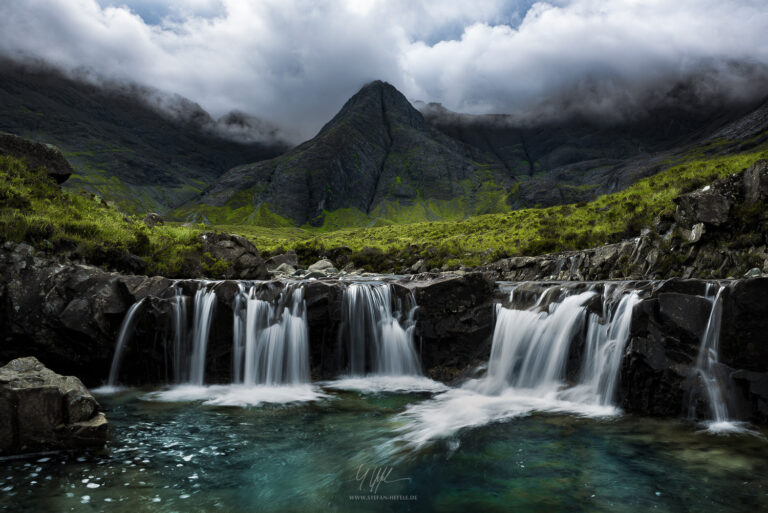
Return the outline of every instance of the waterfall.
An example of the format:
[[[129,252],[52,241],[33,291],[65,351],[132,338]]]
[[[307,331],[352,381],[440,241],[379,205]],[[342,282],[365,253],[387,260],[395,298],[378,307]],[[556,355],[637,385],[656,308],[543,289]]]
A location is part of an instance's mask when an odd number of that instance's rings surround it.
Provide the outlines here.
[[[107,385],[111,387],[117,386],[118,382],[119,372],[125,345],[133,332],[133,320],[140,307],[143,303],[145,299],[141,299],[130,307],[126,314],[121,325],[110,369]]]
[[[243,383],[243,362],[245,347],[246,319],[243,314],[243,306],[247,299],[245,287],[242,283],[238,283],[238,293],[235,295],[233,309],[233,377],[232,381],[235,383]]]
[[[565,371],[565,366],[571,341],[584,327],[586,312],[585,303],[597,294],[591,291],[567,297],[560,303],[552,303],[547,311],[539,312],[535,306],[533,310],[517,310],[498,307],[487,374],[485,378],[473,385],[477,391],[487,394],[497,394],[508,388],[540,389],[544,391],[556,390],[561,386]]]
[[[622,295],[614,311],[610,312],[610,298],[604,296],[602,304],[608,306],[608,319],[604,320],[597,314],[590,314],[582,365],[579,378],[581,383],[564,394],[574,402],[608,405],[612,404],[619,375],[619,370],[626,343],[629,337],[633,310],[640,299],[636,291]]]
[[[216,296],[214,291],[203,284],[196,292],[194,300],[193,339],[190,366],[189,383],[195,385],[202,385],[204,381],[205,365],[207,348],[212,318],[216,300]]]
[[[251,287],[247,294],[242,287],[235,302],[235,311],[233,345],[233,369],[235,381],[250,385],[277,385],[306,383],[310,382],[308,330],[305,304],[302,287],[287,287],[275,303],[256,298],[256,287]]]
[[[723,384],[719,375],[719,341],[722,311],[722,293],[725,287],[721,285],[712,299],[712,306],[705,330],[702,337],[694,371],[704,385],[712,419],[715,424],[728,422],[728,410],[723,391]],[[706,294],[709,295],[709,286]]]
[[[172,360],[172,365],[175,381],[178,383],[186,382],[189,378],[188,350],[187,349],[187,307],[185,298],[182,287],[174,286],[174,295],[172,307],[173,317],[172,317],[174,337],[173,341]]]
[[[396,301],[397,310],[393,310],[393,301],[391,285],[384,283],[352,283],[344,290],[342,309],[343,322],[339,335],[341,341],[346,341],[349,373],[354,376],[369,374],[392,376],[407,375],[421,375],[421,365],[413,344],[414,316],[416,309],[415,301],[406,301],[411,304],[402,305],[400,301]],[[402,309],[408,309],[407,313],[403,313]]]
[[[607,287],[602,298],[603,316],[593,313],[587,315],[587,303],[598,295],[595,291],[588,291],[564,297],[561,301],[552,303],[545,311],[540,311],[543,299],[552,289],[541,294],[535,306],[528,310],[519,310],[497,307],[496,320],[487,374],[485,378],[466,385],[476,391],[486,394],[499,394],[508,389],[524,390],[526,394],[542,396],[553,395],[560,399],[581,404],[611,405],[613,399],[624,347],[629,336],[633,308],[640,301],[637,293]],[[586,330],[582,361],[576,384],[564,389],[566,365],[573,341]]]
[[[637,292],[606,285],[601,298],[593,289],[578,293],[557,285],[544,290],[530,309],[520,310],[498,306],[490,356],[485,378],[468,380],[462,387],[448,390],[427,401],[409,405],[401,415],[402,425],[398,430],[399,434],[389,445],[394,451],[403,446],[419,447],[435,439],[448,437],[463,429],[529,415],[534,411],[568,413],[591,416],[613,415],[617,412],[612,403],[625,345],[629,336],[634,307],[640,300]],[[568,363],[580,348],[573,344],[583,341],[584,345],[574,384],[566,382]],[[588,311],[601,300],[601,315]],[[517,299],[520,287],[510,292],[510,301]]]

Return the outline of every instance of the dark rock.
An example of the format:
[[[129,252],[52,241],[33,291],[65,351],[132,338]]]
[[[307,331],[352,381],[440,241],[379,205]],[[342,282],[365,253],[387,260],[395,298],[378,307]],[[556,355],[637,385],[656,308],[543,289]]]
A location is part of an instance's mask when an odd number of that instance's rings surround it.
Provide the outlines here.
[[[204,260],[208,256],[227,264],[226,269],[215,277],[229,279],[254,279],[261,280],[270,278],[263,259],[254,245],[247,239],[238,235],[211,232],[207,232],[199,236]]]
[[[55,180],[59,185],[65,182],[74,171],[74,170],[58,148],[18,137],[4,132],[0,132],[0,155],[9,155],[18,158],[22,158],[26,160],[27,164],[30,169],[45,168],[49,176]]]
[[[702,223],[717,226],[727,223],[733,203],[730,199],[715,188],[711,186],[708,186],[690,193],[682,195],[675,199],[677,205],[676,218],[681,225],[686,226],[692,226],[697,223]]]
[[[481,273],[473,273],[455,277],[446,277],[425,281],[414,280],[400,281],[398,284],[410,291],[417,303],[415,335],[419,343],[423,365],[428,375],[436,379],[450,381],[462,374],[466,369],[487,359],[490,351],[490,337],[493,331],[493,281]]]
[[[143,220],[144,224],[150,228],[154,228],[156,226],[165,224],[164,220],[159,214],[155,213],[148,213]]]
[[[48,369],[34,357],[18,358],[0,368],[0,411],[3,419],[0,423],[0,455],[54,449],[69,449],[81,447],[99,447],[105,444],[108,432],[108,425],[98,403],[77,378],[61,376]]]
[[[724,291],[720,345],[720,361],[733,368],[761,372],[768,370],[768,304],[768,278],[757,278],[735,281]]]
[[[753,204],[759,201],[765,201],[768,197],[768,160],[759,160],[743,173],[744,198],[747,204]]]
[[[289,252],[284,254],[278,255],[273,256],[267,259],[265,263],[267,270],[271,271],[276,269],[282,265],[282,264],[286,264],[294,268],[298,268],[298,259],[296,254],[293,250]]]
[[[660,293],[656,295],[658,302],[658,314],[657,321],[661,324],[668,327],[680,336],[692,341],[699,340],[703,334],[712,306],[711,301],[699,296],[676,293]]]

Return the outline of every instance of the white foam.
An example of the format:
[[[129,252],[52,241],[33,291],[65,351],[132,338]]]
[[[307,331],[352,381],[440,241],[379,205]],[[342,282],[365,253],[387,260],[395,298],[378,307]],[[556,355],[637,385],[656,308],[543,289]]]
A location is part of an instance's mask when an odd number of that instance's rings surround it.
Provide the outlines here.
[[[609,417],[619,414],[619,410],[611,406],[578,403],[557,398],[557,393],[544,393],[540,390],[525,390],[509,388],[496,395],[488,395],[476,392],[470,388],[460,388],[447,391],[430,400],[411,405],[398,418],[405,423],[398,429],[399,435],[394,441],[416,448],[436,439],[449,437],[461,430],[529,415],[534,412],[546,412],[567,413],[590,417]]]
[[[93,394],[106,395],[110,395],[121,392],[127,389],[126,387],[118,386],[105,385],[103,386],[89,391]]]
[[[146,394],[143,398],[147,400],[174,402],[184,402],[201,401],[206,405],[235,406],[257,406],[265,403],[272,404],[283,404],[316,401],[330,397],[315,386],[307,384],[306,385],[276,386],[224,385],[201,386],[187,385],[176,386],[167,390],[157,391]]]
[[[373,375],[357,377],[343,377],[333,381],[323,382],[319,384],[325,388],[341,390],[349,390],[372,394],[386,392],[432,392],[434,393],[446,391],[449,387],[442,383],[437,382],[423,376],[409,375],[398,375],[392,376]]]
[[[720,435],[745,434],[760,435],[755,431],[751,430],[746,422],[730,421],[710,421],[702,423],[705,432]]]

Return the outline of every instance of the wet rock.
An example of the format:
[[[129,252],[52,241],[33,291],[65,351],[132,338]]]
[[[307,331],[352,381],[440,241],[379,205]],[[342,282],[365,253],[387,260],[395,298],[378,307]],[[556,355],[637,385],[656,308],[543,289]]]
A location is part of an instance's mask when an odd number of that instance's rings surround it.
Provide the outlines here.
[[[476,364],[488,357],[493,326],[493,309],[492,305],[494,285],[492,280],[482,273],[471,273],[462,276],[446,277],[424,280],[404,280],[397,283],[412,293],[417,303],[415,336],[421,345],[423,365],[431,377],[449,381],[456,377],[469,366]]]
[[[48,369],[33,356],[13,360],[0,369],[0,412],[2,416],[0,423],[0,454],[10,454],[53,449],[67,449],[103,446],[107,440],[108,428],[106,417],[101,413],[99,404],[77,378],[62,376]]]
[[[744,278],[757,278],[762,276],[762,271],[758,268],[752,268],[744,274]]]
[[[768,301],[768,277],[735,281],[724,291],[720,345],[720,361],[733,368],[761,372],[768,370]]]

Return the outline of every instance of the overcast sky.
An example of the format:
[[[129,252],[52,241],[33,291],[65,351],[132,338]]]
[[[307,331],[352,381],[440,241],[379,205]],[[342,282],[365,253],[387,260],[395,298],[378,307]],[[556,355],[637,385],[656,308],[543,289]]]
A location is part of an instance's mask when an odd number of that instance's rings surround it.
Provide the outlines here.
[[[1,0],[0,5],[0,52],[22,58],[39,57],[65,69],[86,68],[113,79],[129,80],[186,96],[217,116],[236,108],[311,136],[362,84],[375,79],[387,80],[413,100],[440,102],[453,111],[473,113],[501,112],[518,114],[555,103],[549,101],[572,91],[589,91],[588,108],[608,111],[637,102],[637,96],[704,68],[716,78],[707,87],[721,88],[731,95],[755,94],[753,79],[732,66],[733,61],[759,67],[768,64],[768,3],[764,0],[584,0],[540,2],[525,0],[422,1],[418,0],[253,0]]]

